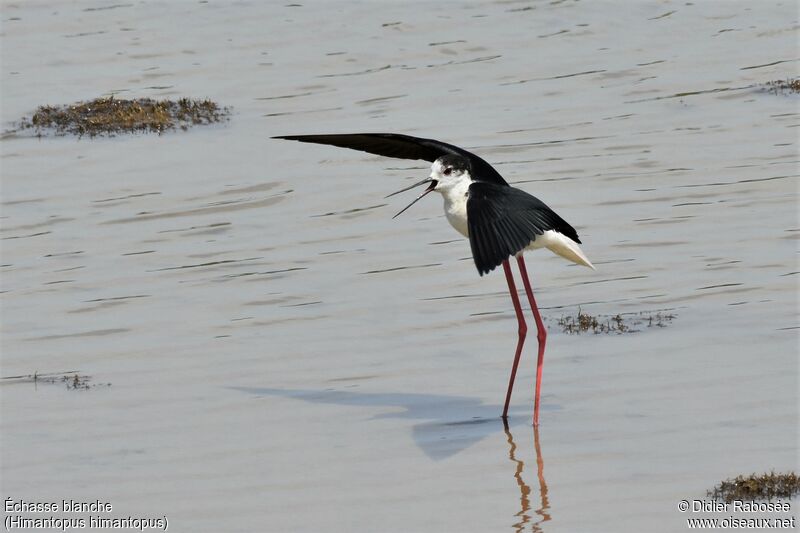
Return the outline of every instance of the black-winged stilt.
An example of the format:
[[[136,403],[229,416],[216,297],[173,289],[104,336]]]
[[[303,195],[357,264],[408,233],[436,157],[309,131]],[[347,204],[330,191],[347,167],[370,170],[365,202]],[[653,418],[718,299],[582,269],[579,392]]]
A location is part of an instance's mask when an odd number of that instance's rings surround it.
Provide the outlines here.
[[[579,247],[580,241],[576,230],[540,200],[524,191],[510,186],[491,165],[479,157],[461,148],[435,140],[390,133],[363,133],[356,134],[301,135],[279,136],[273,138],[337,146],[395,158],[429,161],[433,163],[429,177],[390,196],[423,184],[429,184],[423,193],[395,216],[399,215],[431,191],[442,193],[446,218],[457,231],[469,239],[474,261],[480,275],[487,274],[502,263],[518,322],[518,339],[502,416],[506,420],[513,387],[527,328],[508,258],[515,257],[537,328],[538,353],[533,424],[538,425],[539,405],[544,354],[547,334],[538,309],[527,273],[523,255],[524,251],[545,248],[573,262],[595,269]]]

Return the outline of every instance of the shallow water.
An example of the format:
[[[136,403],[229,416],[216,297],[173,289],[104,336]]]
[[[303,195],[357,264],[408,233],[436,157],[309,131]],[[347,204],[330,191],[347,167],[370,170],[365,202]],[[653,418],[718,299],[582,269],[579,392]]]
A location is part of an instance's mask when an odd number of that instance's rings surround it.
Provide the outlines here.
[[[487,4],[219,3],[4,2],[2,12],[2,119],[4,130],[40,104],[63,104],[104,95],[209,98],[234,108],[230,123],[181,133],[88,140],[7,134],[2,143],[2,377],[75,370],[91,378],[89,390],[68,390],[65,384],[7,380],[0,386],[3,499],[111,501],[115,516],[161,517],[176,531],[683,531],[688,517],[729,516],[677,511],[678,501],[700,499],[720,480],[742,473],[790,470],[798,466],[797,97],[764,91],[759,84],[797,75],[797,7],[787,3],[533,3],[512,1]],[[269,140],[273,134],[392,131],[447,140],[476,151],[513,183],[540,197],[576,227],[597,272],[571,265],[543,251],[527,261],[549,332],[538,437],[530,427],[536,336],[530,335],[517,381],[509,433],[499,419],[517,330],[503,275],[476,276],[467,243],[445,222],[438,199],[427,198],[397,220],[390,217],[413,196],[383,197],[427,173],[427,165],[327,147]],[[579,310],[598,316],[674,313],[672,323],[622,335],[566,335],[556,321]]]

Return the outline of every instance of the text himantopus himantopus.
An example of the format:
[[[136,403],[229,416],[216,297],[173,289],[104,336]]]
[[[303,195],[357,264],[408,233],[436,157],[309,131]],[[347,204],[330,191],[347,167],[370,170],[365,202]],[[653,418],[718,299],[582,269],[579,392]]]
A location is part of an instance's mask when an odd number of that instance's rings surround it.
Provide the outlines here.
[[[524,191],[510,186],[491,165],[479,157],[461,148],[435,140],[390,133],[365,133],[357,134],[302,135],[280,136],[273,138],[337,146],[395,158],[429,161],[433,163],[429,177],[389,196],[403,192],[425,183],[429,184],[425,191],[394,217],[399,215],[431,191],[439,192],[444,198],[445,215],[452,226],[469,240],[474,261],[480,275],[487,274],[502,263],[518,322],[518,339],[502,416],[506,421],[513,386],[527,330],[509,260],[515,256],[537,328],[538,353],[533,424],[538,425],[543,360],[547,334],[538,309],[527,273],[523,255],[523,251],[546,248],[569,261],[595,269],[579,247],[580,241],[576,230],[540,200]]]

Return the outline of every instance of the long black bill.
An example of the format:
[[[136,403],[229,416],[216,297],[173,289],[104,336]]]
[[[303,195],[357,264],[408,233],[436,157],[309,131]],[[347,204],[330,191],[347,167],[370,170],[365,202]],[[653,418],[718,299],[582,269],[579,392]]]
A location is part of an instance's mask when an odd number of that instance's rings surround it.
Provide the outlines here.
[[[428,177],[407,187],[392,193],[384,197],[388,198],[398,194],[409,190],[425,183],[431,182],[432,178]]]
[[[425,191],[409,204],[398,213],[392,217],[393,219],[400,215],[408,209],[423,197],[434,190],[437,184],[437,181],[431,178],[427,178],[410,186],[395,192],[385,197],[387,198],[395,195],[409,190],[425,183],[430,183],[429,187]]]

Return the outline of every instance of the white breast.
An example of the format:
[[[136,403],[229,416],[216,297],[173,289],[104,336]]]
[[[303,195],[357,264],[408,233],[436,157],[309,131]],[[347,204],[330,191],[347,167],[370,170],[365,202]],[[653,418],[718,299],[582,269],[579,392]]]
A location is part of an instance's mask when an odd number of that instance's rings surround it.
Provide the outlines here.
[[[467,199],[468,189],[471,182],[469,179],[464,179],[451,187],[440,191],[444,199],[444,210],[447,219],[454,228],[465,237],[468,237],[467,210]]]

